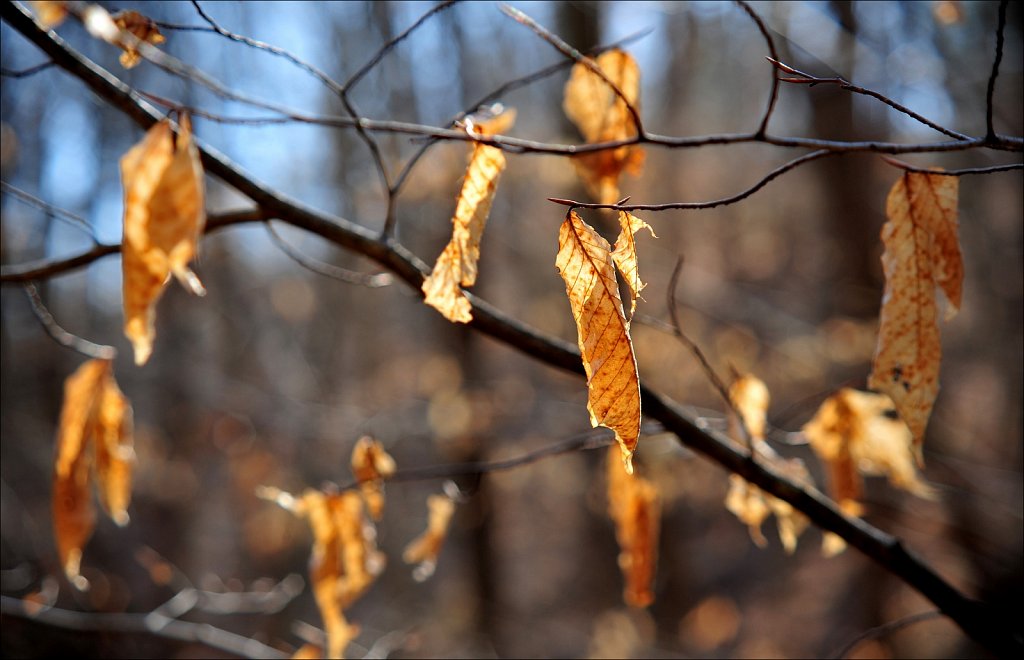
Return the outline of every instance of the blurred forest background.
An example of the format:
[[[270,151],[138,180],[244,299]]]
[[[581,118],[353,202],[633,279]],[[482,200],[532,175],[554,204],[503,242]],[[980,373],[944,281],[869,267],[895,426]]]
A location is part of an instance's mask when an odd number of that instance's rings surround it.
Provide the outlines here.
[[[104,518],[87,547],[83,567],[94,588],[78,594],[62,580],[49,521],[53,445],[64,380],[84,359],[47,338],[18,284],[2,288],[1,400],[2,594],[15,597],[59,584],[58,606],[86,612],[147,612],[175,594],[151,569],[166,560],[199,586],[216,591],[265,590],[293,573],[305,577],[311,541],[306,523],[253,495],[261,483],[297,493],[326,481],[347,482],[351,447],[363,433],[380,439],[402,467],[514,457],[589,429],[584,384],[444,319],[400,284],[371,290],[315,275],[285,256],[263,226],[251,223],[205,237],[195,269],[210,293],[198,300],[172,284],[159,305],[155,354],[143,369],[132,365],[122,332],[120,261],[115,256],[40,284],[40,294],[59,323],[76,335],[118,347],[117,380],[134,405],[138,462],[130,526],[120,530]],[[639,453],[665,498],[655,603],[645,612],[623,607],[614,531],[604,508],[602,451],[571,453],[468,483],[434,577],[418,584],[399,556],[425,523],[425,497],[443,488],[439,480],[390,484],[379,540],[390,566],[349,614],[363,632],[348,653],[422,657],[806,657],[830,653],[872,626],[934,607],[853,549],[825,560],[818,530],[806,531],[794,556],[786,556],[770,522],[764,550],[723,506],[728,475],[664,437],[646,436]],[[853,154],[805,165],[738,204],[712,210],[640,214],[660,236],[639,238],[646,290],[637,313],[665,321],[668,279],[678,254],[686,259],[677,295],[685,329],[724,374],[730,366],[763,377],[771,390],[775,439],[798,430],[827,395],[845,384],[863,388],[874,345],[882,287],[880,234],[887,192],[900,173],[871,154]],[[1022,615],[1022,185],[1019,171],[961,179],[960,214],[966,273],[963,311],[943,329],[942,387],[925,443],[926,477],[941,493],[936,502],[914,498],[875,478],[867,483],[867,520],[899,536],[960,589]],[[821,76],[839,75],[895,99],[938,123],[971,135],[985,134],[985,88],[993,57],[997,2],[752,2],[773,33],[784,62]],[[523,2],[515,5],[581,50],[647,31],[626,46],[642,68],[642,113],[649,131],[682,136],[754,130],[771,80],[764,42],[750,18],[730,2]],[[85,218],[102,242],[119,242],[122,203],[117,160],[143,132],[55,66],[24,78],[2,78],[2,181]],[[440,126],[505,81],[559,61],[562,56],[489,3],[466,2],[438,14],[391,53],[352,93],[364,116]],[[574,342],[575,329],[554,260],[563,210],[545,197],[587,198],[568,161],[553,156],[511,155],[484,236],[477,294],[537,328]],[[379,230],[387,201],[367,149],[354,132],[302,124],[243,126],[196,119],[195,133],[264,182],[313,206]],[[225,28],[288,49],[342,81],[432,5],[412,2],[333,3],[203,3]],[[643,175],[620,182],[637,203],[707,200],[740,192],[797,153],[766,144],[679,150],[648,148]],[[345,114],[338,97],[290,63],[208,32],[166,29],[163,49],[246,94],[319,114]],[[771,134],[930,143],[946,138],[871,99],[830,87],[783,86]],[[445,245],[466,154],[464,143],[442,143],[427,152],[398,198],[399,238],[429,264]],[[4,616],[2,655],[201,656],[210,649],[143,635],[68,632]],[[690,353],[672,336],[642,318],[633,331],[642,380],[725,426],[719,401]],[[76,48],[138,89],[231,117],[261,114],[145,64],[126,72],[117,62],[119,52],[68,20],[57,31]],[[89,235],[3,192],[2,264],[68,255],[90,247]],[[580,139],[560,108],[567,69],[501,99],[519,111],[514,136],[567,144]],[[856,648],[857,657],[953,657],[983,654],[949,621],[936,617]],[[299,644],[293,622],[321,623],[309,589],[275,612],[188,615],[289,651]],[[1005,49],[994,105],[997,131],[1022,136],[1021,8],[1010,4]],[[281,237],[311,258],[373,273],[374,265],[281,225]],[[137,8],[161,23],[205,25],[187,2],[103,3],[109,10]],[[973,151],[906,157],[913,164],[954,168],[1011,162],[1015,155]],[[0,29],[4,71],[39,65],[46,57],[5,24]],[[395,170],[420,144],[407,135],[379,134],[389,166]],[[208,177],[210,212],[246,207],[245,199]],[[806,459],[820,488],[827,479],[806,447],[774,443],[781,453]]]

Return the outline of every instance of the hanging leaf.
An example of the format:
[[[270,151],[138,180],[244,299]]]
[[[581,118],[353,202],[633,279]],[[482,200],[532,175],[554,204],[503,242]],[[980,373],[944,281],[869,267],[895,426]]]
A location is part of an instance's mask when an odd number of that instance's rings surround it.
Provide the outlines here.
[[[636,300],[639,296],[640,292],[646,285],[640,278],[639,274],[635,241],[635,234],[642,229],[647,229],[653,238],[657,238],[652,228],[644,221],[624,211],[619,211],[620,233],[616,240],[612,252],[612,258],[630,293],[630,309],[629,316],[631,320],[636,307]]]
[[[763,491],[734,473],[730,478],[730,487],[725,500],[725,507],[748,527],[752,540],[760,547],[765,547],[767,543],[760,526],[769,515],[775,514],[780,539],[787,553],[795,552],[798,539],[810,522],[807,518],[788,503]],[[770,401],[770,393],[763,381],[750,373],[737,378],[729,387],[729,396],[733,407],[741,415],[759,462],[766,463],[796,483],[811,484],[811,478],[803,462],[798,459],[783,459],[764,441],[767,424],[767,412]],[[738,443],[747,444],[734,413],[729,414],[729,434]]]
[[[101,502],[109,516],[120,525],[127,524],[131,487],[132,446],[130,405],[114,382],[110,360],[93,359],[87,362],[66,380],[55,454],[53,497],[53,523],[60,561],[68,580],[79,589],[87,589],[88,583],[80,573],[83,547],[93,533],[96,517],[90,487],[94,465]]]
[[[921,462],[921,447],[928,420],[937,395],[941,352],[935,289],[941,286],[949,303],[946,316],[947,320],[955,314],[961,305],[963,268],[958,235],[958,177],[906,172],[889,192],[886,211],[888,219],[882,230],[882,239],[885,246],[882,262],[886,281],[881,310],[879,336],[868,386],[873,389],[888,394],[913,435],[917,460]]]
[[[439,256],[431,273],[421,286],[425,296],[424,302],[433,307],[452,322],[468,323],[472,318],[471,305],[459,286],[472,286],[476,281],[481,239],[496,190],[498,179],[506,164],[505,156],[499,148],[480,143],[474,143],[452,221],[452,235],[448,244]],[[516,115],[513,109],[478,123],[467,120],[467,129],[480,136],[487,136],[510,127]]]
[[[67,2],[64,0],[31,0],[29,3],[36,15],[38,21],[44,30],[49,30],[59,25],[66,17],[68,12],[67,7]]]
[[[641,419],[639,382],[635,356],[620,298],[609,243],[571,210],[560,228],[556,267],[566,283],[567,293],[578,332],[578,340],[588,381],[588,407],[592,426],[604,426],[614,431],[626,470],[632,472],[631,458],[638,441]]]
[[[322,617],[327,638],[327,658],[341,658],[347,644],[359,634],[359,627],[347,621],[343,613],[357,598],[361,596],[383,570],[385,559],[375,546],[376,531],[364,515],[361,496],[355,492],[327,493],[310,489],[298,498],[275,488],[261,487],[257,494],[308,520],[314,537],[313,549],[310,560],[310,577],[315,598]]]
[[[129,33],[140,41],[156,45],[165,42],[165,38],[160,32],[154,21],[134,10],[125,10],[116,13],[111,17],[118,28]],[[135,67],[142,59],[136,45],[121,40],[116,44],[124,50],[119,60],[122,66],[127,69]]]
[[[351,462],[353,474],[360,485],[360,489],[368,511],[373,519],[379,521],[382,515],[384,506],[384,486],[382,480],[391,476],[395,472],[396,466],[394,459],[386,452],[381,444],[368,436],[364,436],[357,441],[352,453]]]
[[[432,576],[435,570],[439,554],[446,538],[449,525],[455,510],[455,504],[452,499],[444,495],[430,495],[427,500],[428,510],[428,524],[426,530],[418,537],[409,543],[403,552],[403,560],[408,564],[418,564],[412,576],[418,581],[423,581]]]
[[[155,306],[171,273],[196,296],[206,292],[188,264],[195,254],[196,244],[205,224],[203,175],[198,150],[192,140],[190,120],[182,114],[177,142],[167,119],[149,129],[143,140],[126,153],[121,160],[122,181],[125,193],[124,228],[122,255],[125,333],[132,343],[136,364],[143,365],[151,355],[154,336]]]
[[[612,447],[608,455],[607,468],[609,514],[616,527],[616,535],[620,550],[618,562],[625,580],[624,599],[627,605],[634,607],[646,607],[654,601],[652,586],[656,572],[658,539],[660,527],[660,499],[653,483],[632,473],[621,470],[619,453]]]
[[[637,134],[636,123],[626,104],[605,81],[584,64],[576,63],[565,86],[563,108],[567,116],[577,127],[587,143],[627,140]],[[641,172],[644,159],[643,150],[635,144],[576,156],[573,162],[588,191],[602,203],[614,203],[619,197],[618,179],[624,169],[635,175]],[[631,55],[619,49],[613,49],[601,54],[596,60],[597,66],[619,89],[634,108],[639,108],[640,76],[639,68]]]

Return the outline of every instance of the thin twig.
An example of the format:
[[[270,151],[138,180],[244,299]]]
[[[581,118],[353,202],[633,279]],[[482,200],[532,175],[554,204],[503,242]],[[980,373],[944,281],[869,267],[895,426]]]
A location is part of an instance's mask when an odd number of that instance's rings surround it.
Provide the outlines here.
[[[50,68],[56,64],[51,60],[20,70],[15,70],[4,67],[0,67],[0,76],[14,78],[25,78]]]
[[[839,650],[828,656],[837,660],[844,658],[854,650],[862,642],[879,638],[901,629],[920,622],[945,616],[940,610],[934,609],[910,615],[869,629],[858,635]]]
[[[772,38],[764,22],[758,14],[752,9],[748,3],[743,0],[736,0],[737,3],[756,24],[766,43],[772,60],[778,60],[778,55]],[[772,76],[771,89],[769,99],[761,121],[755,135],[762,139],[766,134],[768,124],[778,98],[779,84],[779,79],[775,76],[773,71]]]
[[[1006,171],[1024,169],[1024,163],[1014,163],[984,167],[966,168],[951,170],[945,170],[914,166],[910,164],[888,156],[880,156],[888,164],[908,172],[912,172],[925,173],[946,176],[960,176],[976,174],[988,174]]]
[[[346,283],[364,286],[371,288],[379,288],[392,284],[395,278],[389,273],[379,273],[371,274],[358,272],[317,261],[304,254],[286,242],[273,227],[269,221],[263,224],[275,244],[287,256],[301,266],[317,274]]]
[[[986,98],[986,140],[997,140],[997,135],[994,129],[993,116],[993,102],[995,85],[1003,53],[1005,23],[1008,0],[1002,0],[999,7],[996,37],[996,51],[992,69],[987,85]]]
[[[27,204],[41,210],[49,216],[55,218],[88,234],[94,243],[98,243],[94,229],[90,223],[83,217],[65,209],[53,205],[33,195],[4,181],[0,181],[0,189]]]
[[[48,335],[59,344],[75,351],[89,358],[107,360],[113,360],[117,354],[116,349],[112,346],[96,344],[67,331],[59,325],[42,301],[34,283],[25,283],[24,288],[33,312]]]

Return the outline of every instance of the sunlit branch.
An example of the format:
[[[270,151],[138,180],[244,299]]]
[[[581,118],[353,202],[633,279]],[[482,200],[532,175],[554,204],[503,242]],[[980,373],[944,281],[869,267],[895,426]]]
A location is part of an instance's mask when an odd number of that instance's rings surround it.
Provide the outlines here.
[[[89,358],[111,360],[117,356],[117,350],[112,346],[96,344],[67,331],[58,324],[40,298],[36,286],[32,283],[25,283],[24,288],[34,314],[48,335],[60,345],[73,350]]]
[[[998,22],[996,33],[996,51],[992,69],[987,85],[986,98],[986,139],[994,141],[998,138],[994,129],[993,116],[993,101],[995,85],[1003,53],[1005,23],[1008,0],[1002,0],[999,7]]]
[[[778,56],[773,40],[762,18],[743,0],[735,0],[738,4],[756,24],[766,43],[772,60],[777,60]],[[772,76],[771,89],[768,102],[758,129],[755,134],[759,138],[763,138],[766,134],[768,125],[778,97],[779,81],[773,71]]]

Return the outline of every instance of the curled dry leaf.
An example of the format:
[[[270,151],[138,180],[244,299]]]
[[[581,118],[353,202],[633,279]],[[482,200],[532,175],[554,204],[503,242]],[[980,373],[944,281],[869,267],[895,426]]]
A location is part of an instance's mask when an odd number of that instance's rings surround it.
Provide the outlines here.
[[[35,13],[40,24],[44,29],[49,30],[59,25],[67,17],[67,2],[63,0],[32,0],[29,4]]]
[[[628,140],[637,134],[636,124],[626,104],[605,81],[584,64],[576,63],[565,86],[563,108],[567,116],[577,127],[587,143]],[[572,161],[589,192],[602,203],[614,203],[619,197],[618,179],[624,169],[637,176],[642,169],[644,154],[640,146],[630,145],[577,156]],[[613,48],[596,58],[596,65],[619,89],[634,108],[639,108],[640,72],[635,60],[627,52]]]
[[[156,45],[163,43],[166,39],[160,32],[154,21],[134,10],[124,10],[113,15],[112,19],[117,27],[133,36],[140,41]],[[135,67],[142,59],[137,48],[137,44],[131,43],[123,39],[116,44],[124,50],[119,60],[122,66],[127,69]]]
[[[640,476],[620,470],[618,453],[613,446],[608,454],[607,469],[609,514],[616,527],[616,535],[620,550],[618,562],[625,579],[624,600],[627,605],[634,607],[646,607],[654,601],[652,586],[656,572],[658,539],[660,528],[660,498],[654,484]]]
[[[760,526],[769,515],[775,514],[780,539],[787,553],[794,553],[799,537],[809,524],[808,519],[788,503],[765,492],[734,473],[730,478],[730,487],[725,502],[726,508],[742,522],[748,526],[752,540],[760,547],[764,547],[767,543]],[[811,484],[811,478],[803,462],[798,459],[783,459],[764,441],[767,423],[767,412],[770,401],[770,393],[763,381],[750,373],[736,379],[729,388],[730,400],[734,409],[740,414],[760,461],[764,462],[791,480],[803,484]],[[729,414],[729,432],[735,441],[746,443],[734,413]]]
[[[879,335],[868,387],[888,394],[913,435],[916,455],[920,463],[921,446],[929,417],[938,392],[941,346],[937,321],[936,286],[941,287],[948,301],[946,320],[955,315],[961,304],[963,267],[958,235],[958,178],[936,174],[906,172],[894,185],[887,199],[887,221],[882,230],[882,239],[885,246],[882,262],[886,280],[881,309]]]
[[[327,658],[341,658],[347,644],[359,634],[359,627],[346,621],[344,610],[366,591],[383,569],[385,561],[375,544],[376,532],[369,520],[364,516],[361,496],[356,492],[326,493],[310,489],[299,498],[274,488],[262,487],[257,492],[258,496],[270,500],[300,516],[308,518],[314,539],[313,549],[310,560],[310,577],[315,598],[323,620],[327,638]]]
[[[630,293],[630,319],[635,311],[637,298],[640,297],[640,291],[647,285],[639,278],[638,262],[635,241],[635,234],[642,229],[647,229],[653,237],[657,237],[652,228],[647,223],[627,212],[619,211],[620,232],[612,250],[612,258]]]
[[[455,502],[446,495],[430,495],[427,500],[428,510],[428,522],[426,530],[419,536],[408,544],[403,553],[403,560],[408,564],[418,564],[413,573],[414,579],[421,582],[432,576],[435,570],[439,554],[446,538],[448,529],[455,509]]]
[[[439,256],[431,273],[421,286],[425,296],[424,302],[433,307],[452,322],[468,323],[472,318],[471,305],[459,286],[472,286],[476,281],[481,239],[496,190],[498,180],[507,162],[501,149],[480,143],[473,143],[469,162],[452,219],[452,235],[450,241]],[[510,128],[515,116],[514,110],[509,110],[479,123],[467,121],[467,130],[485,137]]]
[[[91,498],[90,485],[94,465],[101,501],[107,513],[121,526],[128,522],[127,508],[130,500],[132,462],[131,407],[113,380],[110,361],[95,359],[85,363],[66,380],[57,441],[54,468],[53,521],[60,562],[69,581],[79,589],[86,589],[89,583],[79,574],[83,549],[95,528],[96,514]]]
[[[638,441],[641,421],[640,392],[636,359],[619,295],[610,244],[571,209],[560,229],[556,267],[566,284],[567,293],[578,332],[578,341],[588,381],[588,407],[592,426],[604,426],[614,431],[626,470],[632,472],[631,458]]]
[[[136,364],[144,364],[151,355],[155,333],[155,306],[171,273],[196,296],[206,292],[188,264],[196,252],[196,244],[205,224],[203,173],[197,148],[192,140],[191,125],[187,115],[182,115],[177,141],[167,120],[154,124],[141,142],[132,147],[121,159],[122,181],[125,193],[122,256],[125,333],[133,345]]]
[[[353,474],[360,485],[360,489],[368,511],[374,520],[380,520],[383,512],[384,504],[384,486],[382,480],[387,478],[394,474],[396,467],[394,459],[386,452],[381,444],[367,435],[358,440],[352,452],[351,463]]]

